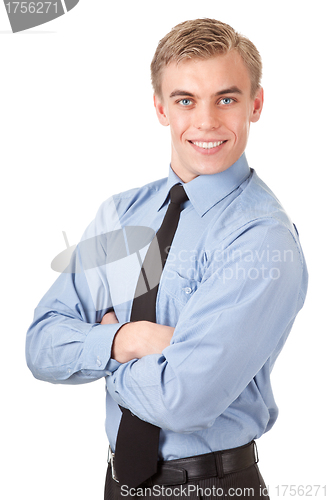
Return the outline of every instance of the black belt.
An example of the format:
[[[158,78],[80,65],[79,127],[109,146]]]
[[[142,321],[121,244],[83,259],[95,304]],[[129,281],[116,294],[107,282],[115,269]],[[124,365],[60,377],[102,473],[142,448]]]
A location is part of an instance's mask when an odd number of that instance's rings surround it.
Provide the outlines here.
[[[217,477],[221,478],[225,475],[247,468],[258,462],[258,457],[256,443],[253,441],[246,445],[236,448],[169,461],[163,461],[158,463],[158,472],[140,486],[167,485],[175,485],[184,484],[191,480],[198,480],[213,477]]]

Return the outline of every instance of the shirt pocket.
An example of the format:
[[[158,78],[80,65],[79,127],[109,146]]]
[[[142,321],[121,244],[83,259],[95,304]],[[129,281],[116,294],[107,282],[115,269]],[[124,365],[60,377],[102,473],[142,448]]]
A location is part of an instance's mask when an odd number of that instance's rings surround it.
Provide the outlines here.
[[[175,326],[184,307],[194,294],[200,284],[198,281],[181,276],[178,272],[171,270],[170,273],[163,274],[159,286],[156,309],[157,321],[160,324],[171,326]]]
[[[173,299],[177,302],[183,307],[194,294],[198,287],[200,283],[194,279],[186,278],[182,276],[176,271],[171,270],[169,274],[163,276],[163,278],[160,282],[159,293],[161,301],[167,297]]]

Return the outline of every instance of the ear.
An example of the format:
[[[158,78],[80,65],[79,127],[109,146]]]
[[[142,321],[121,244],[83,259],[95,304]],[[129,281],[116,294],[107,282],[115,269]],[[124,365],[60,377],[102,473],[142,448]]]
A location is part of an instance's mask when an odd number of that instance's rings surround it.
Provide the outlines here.
[[[159,97],[157,97],[154,93],[153,99],[156,112],[159,121],[163,126],[167,126],[169,125],[169,121],[166,114],[164,106],[162,103],[162,102]]]
[[[257,92],[255,97],[253,101],[253,106],[251,118],[251,122],[257,122],[259,119],[263,108],[264,98],[264,92],[262,86]]]

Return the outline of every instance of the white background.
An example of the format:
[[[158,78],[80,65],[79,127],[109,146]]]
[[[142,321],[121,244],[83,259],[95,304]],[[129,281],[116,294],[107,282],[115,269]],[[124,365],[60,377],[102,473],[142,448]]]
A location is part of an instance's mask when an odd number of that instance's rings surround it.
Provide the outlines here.
[[[103,380],[84,386],[56,386],[35,380],[25,365],[25,333],[32,320],[34,307],[57,276],[50,266],[52,259],[65,248],[62,231],[66,231],[70,244],[76,243],[102,201],[112,194],[166,176],[170,158],[169,130],[158,125],[153,108],[149,66],[158,41],[178,22],[199,17],[213,17],[228,23],[251,39],[261,52],[264,64],[265,107],[260,122],[253,124],[247,154],[249,163],[276,194],[298,227],[310,274],[309,291],[305,307],[299,315],[284,349],[273,371],[273,386],[281,414],[273,429],[259,440],[260,467],[272,498],[278,497],[277,485],[325,485],[328,481],[327,449],[328,445],[327,296],[328,271],[327,267],[328,165],[327,157],[328,133],[327,7],[325,0],[303,1],[214,0],[204,1],[139,1],[81,0],[77,7],[57,20],[25,32],[12,34],[4,5],[0,3],[0,49],[1,71],[0,87],[1,187],[1,285],[2,291],[1,396],[1,497],[7,500],[30,498],[35,500],[70,499],[102,500],[106,467],[107,442],[105,434],[105,389]],[[280,498],[291,497],[281,489]]]

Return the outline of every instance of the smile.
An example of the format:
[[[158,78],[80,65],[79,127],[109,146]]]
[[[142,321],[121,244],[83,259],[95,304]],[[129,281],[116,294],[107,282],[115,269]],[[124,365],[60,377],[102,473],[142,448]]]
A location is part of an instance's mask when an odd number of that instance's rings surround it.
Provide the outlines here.
[[[211,149],[219,146],[225,142],[226,141],[208,142],[204,142],[190,141],[190,142],[198,147],[205,149]]]

